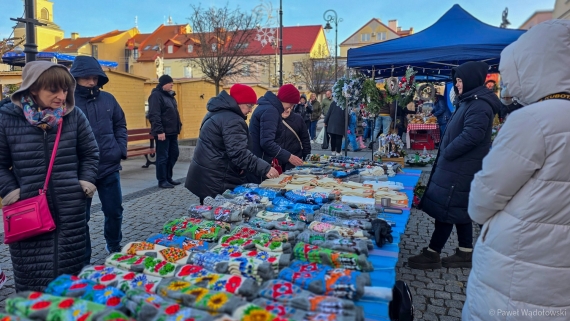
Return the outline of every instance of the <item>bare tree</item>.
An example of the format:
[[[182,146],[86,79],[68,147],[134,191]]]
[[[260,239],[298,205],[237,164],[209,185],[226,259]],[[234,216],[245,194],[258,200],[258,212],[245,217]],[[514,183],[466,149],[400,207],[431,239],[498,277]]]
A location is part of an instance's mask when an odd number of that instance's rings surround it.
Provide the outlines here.
[[[307,89],[318,96],[323,94],[328,90],[332,89],[335,82],[335,70],[334,57],[329,56],[325,50],[321,47],[316,54],[314,58],[306,58],[297,63],[295,73],[298,73],[301,79],[306,85]],[[341,66],[337,66],[338,75],[342,75],[344,68]]]
[[[261,16],[241,11],[239,8],[231,9],[227,5],[222,8],[212,7],[204,9],[200,6],[192,6],[193,14],[189,19],[193,28],[191,36],[198,41],[194,45],[195,57],[189,59],[191,64],[198,67],[203,73],[205,77],[215,82],[216,93],[219,93],[219,89],[224,80],[233,76],[248,75],[251,68],[262,64],[267,59],[260,55],[261,47],[254,44],[255,37],[257,32],[256,28]]]

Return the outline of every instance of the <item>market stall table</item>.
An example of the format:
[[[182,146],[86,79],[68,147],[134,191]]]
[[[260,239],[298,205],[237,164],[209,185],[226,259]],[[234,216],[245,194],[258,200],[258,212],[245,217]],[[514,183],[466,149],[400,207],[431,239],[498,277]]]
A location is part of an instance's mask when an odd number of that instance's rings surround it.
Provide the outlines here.
[[[411,147],[411,139],[410,135],[412,131],[414,135],[417,131],[423,130],[428,131],[432,138],[435,144],[440,142],[440,132],[439,125],[437,124],[415,124],[411,123],[407,125],[406,142],[406,146],[409,150]]]
[[[380,248],[374,244],[374,249],[369,254],[369,260],[373,263],[374,271],[370,273],[373,287],[380,287],[392,290],[396,280],[396,266],[399,254],[399,245],[402,235],[405,231],[406,226],[410,216],[410,208],[403,209],[403,214],[380,214],[380,217],[397,224],[392,229],[392,233],[394,240],[391,244],[387,244]],[[389,321],[388,306],[389,308],[389,301],[365,296],[355,303],[363,308],[366,321]],[[413,199],[413,190],[420,178],[422,171],[406,169],[403,173],[400,173],[388,180],[403,183],[405,188],[400,192],[405,192],[411,202]]]

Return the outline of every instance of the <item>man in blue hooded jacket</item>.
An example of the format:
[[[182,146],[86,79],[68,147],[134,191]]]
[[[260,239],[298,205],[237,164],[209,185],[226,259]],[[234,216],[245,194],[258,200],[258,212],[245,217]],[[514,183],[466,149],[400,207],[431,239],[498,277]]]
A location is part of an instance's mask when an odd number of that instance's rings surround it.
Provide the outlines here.
[[[127,157],[127,130],[124,112],[115,98],[109,93],[100,90],[109,80],[96,59],[89,56],[77,56],[72,65],[70,72],[77,81],[75,92],[75,98],[76,106],[80,108],[88,119],[99,147],[100,159],[96,185],[105,218],[104,223],[104,235],[106,242],[106,250],[110,253],[121,251],[123,209],[119,170],[121,170],[121,160]],[[90,264],[91,254],[91,244],[88,225],[86,231],[86,255],[85,264]],[[92,199],[88,198],[86,204],[87,223],[89,222]]]

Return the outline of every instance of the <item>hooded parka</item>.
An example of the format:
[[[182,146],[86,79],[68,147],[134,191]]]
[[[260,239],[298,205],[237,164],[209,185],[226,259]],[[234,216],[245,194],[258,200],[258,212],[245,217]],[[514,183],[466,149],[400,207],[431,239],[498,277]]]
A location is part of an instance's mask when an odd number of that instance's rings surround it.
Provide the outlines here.
[[[208,112],[202,122],[198,141],[186,180],[185,187],[200,198],[213,197],[246,182],[246,172],[251,172],[258,176],[265,176],[271,168],[270,164],[257,157],[248,149],[249,141],[249,131],[245,121],[246,117],[235,100],[226,91],[222,91],[219,95],[211,99],[207,105]]]
[[[467,212],[469,193],[474,174],[481,169],[483,159],[487,154],[491,146],[491,138],[494,115],[499,112],[501,104],[499,98],[491,91],[484,86],[488,65],[483,62],[468,62],[452,70],[452,79],[461,78],[463,83],[463,94],[457,96],[456,110],[447,125],[433,169],[425,193],[422,198],[420,206],[423,211],[440,222],[454,224],[464,224],[472,221]]]
[[[570,167],[567,162],[570,152],[570,68],[570,20],[552,20],[536,25],[524,34],[515,42],[505,48],[501,54],[500,70],[502,81],[512,95],[525,106],[509,116],[494,142],[493,147],[483,162],[483,169],[475,175],[469,197],[469,213],[472,219],[483,226],[474,250],[472,266],[467,288],[467,298],[462,313],[464,321],[500,320],[514,321],[525,320],[569,320],[570,306],[570,257],[567,253],[570,245]],[[518,314],[488,316],[490,311],[514,311]],[[562,94],[543,101],[539,100],[557,93]],[[532,318],[521,313],[533,313]]]
[[[121,169],[121,160],[127,158],[127,127],[124,113],[114,96],[109,93],[99,90],[108,82],[108,78],[95,58],[88,56],[77,56],[70,71],[74,78],[93,76],[98,76],[98,84],[93,88],[84,87],[79,85],[76,86],[74,98],[76,106],[81,109],[88,119],[94,133],[99,148],[100,156],[98,178],[103,178]]]
[[[48,204],[56,226],[56,230],[18,242],[9,245],[14,274],[16,291],[43,291],[50,281],[62,274],[78,274],[83,267],[85,256],[85,228],[86,224],[85,203],[86,196],[80,182],[96,183],[99,154],[96,141],[86,117],[79,108],[74,108],[73,93],[74,88],[70,88],[67,100],[60,141],[47,191]],[[0,107],[0,197],[4,198],[9,194],[20,188],[20,199],[26,199],[37,196],[44,183],[57,132],[57,127],[45,130],[31,125],[25,117],[20,102],[21,96],[45,70],[52,67],[66,68],[49,62],[35,62],[24,67],[34,69],[23,72],[37,76],[31,79],[24,77],[24,82],[20,90],[13,94],[11,102],[5,102]]]

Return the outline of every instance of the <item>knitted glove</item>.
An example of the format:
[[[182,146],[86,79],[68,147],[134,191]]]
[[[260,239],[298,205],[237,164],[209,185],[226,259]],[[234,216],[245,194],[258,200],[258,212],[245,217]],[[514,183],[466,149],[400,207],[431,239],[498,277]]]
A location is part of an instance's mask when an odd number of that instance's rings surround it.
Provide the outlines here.
[[[97,265],[95,266],[87,266],[78,274],[79,278],[93,281],[99,284],[117,288],[124,292],[134,288],[142,288],[149,292],[155,292],[158,283],[162,281],[162,278],[123,270],[111,266]]]
[[[217,291],[224,291],[242,296],[250,300],[257,296],[258,286],[254,280],[237,275],[220,274],[209,271],[200,266],[194,265],[184,265],[177,270],[175,277],[183,280],[189,282],[194,285]]]
[[[374,237],[377,247],[381,247],[385,244],[393,243],[392,229],[390,225],[386,221],[382,219],[377,219],[372,222],[372,229],[374,232]]]
[[[55,296],[79,298],[104,305],[111,309],[115,309],[119,310],[125,308],[121,300],[125,295],[124,293],[116,288],[107,286],[88,280],[65,274],[60,276],[51,282],[50,283],[44,292]]]
[[[354,253],[348,253],[335,251],[327,248],[322,248],[316,245],[312,245],[302,242],[298,242],[293,251],[295,258],[302,261],[319,263],[334,267],[335,268],[341,268],[353,270],[367,271],[373,271],[373,266],[367,259],[365,255],[358,255]]]
[[[9,193],[3,198],[1,203],[3,206],[7,206],[12,204],[16,202],[20,199],[20,188],[17,188]]]
[[[79,180],[80,186],[81,184],[82,189],[88,198],[92,198],[94,194],[96,191],[96,186],[93,184],[87,181]]]

